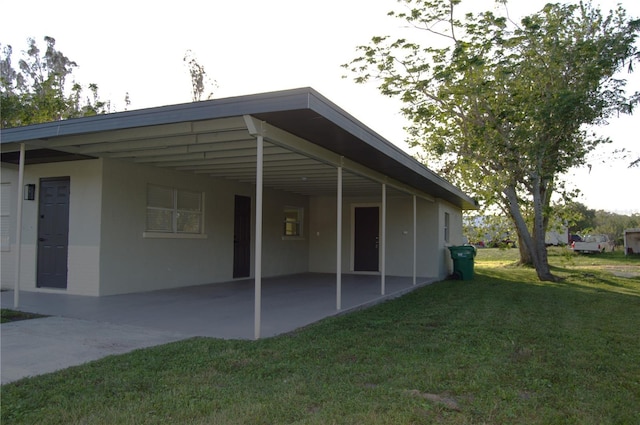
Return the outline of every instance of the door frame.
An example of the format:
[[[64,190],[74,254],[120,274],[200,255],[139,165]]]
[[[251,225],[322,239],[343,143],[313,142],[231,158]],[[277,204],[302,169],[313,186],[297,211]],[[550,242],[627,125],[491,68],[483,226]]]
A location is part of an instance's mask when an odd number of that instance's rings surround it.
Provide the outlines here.
[[[234,195],[233,232],[232,276],[233,279],[245,279],[251,277],[252,249],[251,250],[253,235],[253,230],[252,226],[253,220],[253,201],[252,197],[247,195],[236,194]],[[248,238],[249,236],[247,252],[248,252],[246,268],[247,270],[247,275],[236,275],[236,250],[237,252],[236,243],[236,228],[238,224],[237,221],[238,218],[237,213],[238,198],[246,198],[248,201],[248,212],[245,225],[248,227]]]
[[[374,275],[379,275],[381,271],[355,271],[355,212],[356,208],[377,207],[379,211],[378,226],[378,237],[380,238],[382,229],[382,219],[381,215],[382,209],[382,202],[370,202],[368,203],[352,203],[350,206],[350,271],[355,274]],[[381,259],[381,250],[379,246],[378,253],[378,263],[380,269]]]

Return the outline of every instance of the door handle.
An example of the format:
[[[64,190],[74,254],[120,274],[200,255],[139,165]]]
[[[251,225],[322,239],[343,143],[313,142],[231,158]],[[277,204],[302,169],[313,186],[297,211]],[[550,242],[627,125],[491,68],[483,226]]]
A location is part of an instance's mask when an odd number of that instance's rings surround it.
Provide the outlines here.
[[[44,238],[38,238],[38,241],[43,242],[47,240]]]

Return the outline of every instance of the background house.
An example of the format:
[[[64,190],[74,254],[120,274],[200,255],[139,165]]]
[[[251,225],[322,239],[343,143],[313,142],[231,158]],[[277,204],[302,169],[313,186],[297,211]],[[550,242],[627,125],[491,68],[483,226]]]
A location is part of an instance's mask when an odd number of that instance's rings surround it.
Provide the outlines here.
[[[301,273],[344,273],[443,278],[452,271],[447,246],[462,243],[462,210],[476,208],[473,200],[309,87],[300,89],[110,114],[2,130],[2,206],[2,288],[13,288],[18,275],[22,291],[65,291],[69,294],[98,296]],[[21,207],[21,234],[16,232]],[[21,174],[20,148],[24,150]]]

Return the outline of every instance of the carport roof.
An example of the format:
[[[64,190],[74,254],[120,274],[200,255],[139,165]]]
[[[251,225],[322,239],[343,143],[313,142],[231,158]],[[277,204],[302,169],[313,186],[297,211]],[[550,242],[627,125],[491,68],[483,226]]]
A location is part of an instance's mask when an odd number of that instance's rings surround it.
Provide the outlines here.
[[[251,150],[241,145],[251,139],[241,118],[248,116],[309,142],[431,196],[443,199],[464,209],[477,208],[476,202],[461,191],[311,88],[296,89],[114,113],[1,130],[2,162],[17,162],[17,152],[20,142],[27,146],[27,163],[33,163],[96,157],[109,157],[127,159],[150,165],[167,166],[188,171],[214,173],[214,164],[220,164],[221,158],[248,158]],[[273,161],[288,160],[292,154],[300,157],[300,153],[285,152],[277,143],[270,147]],[[225,143],[230,147],[224,156],[218,146],[208,152],[204,147]],[[235,171],[240,173],[238,164]]]

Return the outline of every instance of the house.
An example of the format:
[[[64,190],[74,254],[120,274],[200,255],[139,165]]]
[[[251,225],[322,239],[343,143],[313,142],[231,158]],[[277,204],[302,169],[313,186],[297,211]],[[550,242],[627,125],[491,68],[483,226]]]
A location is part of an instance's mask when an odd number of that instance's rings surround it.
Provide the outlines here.
[[[443,278],[453,270],[446,247],[462,242],[462,210],[476,208],[475,201],[309,87],[299,89],[115,113],[3,130],[1,136],[2,158],[2,287],[31,291],[63,291],[68,294],[100,296],[222,282],[250,278],[259,285],[262,277],[309,273],[335,273],[338,284],[343,273],[373,274],[384,280],[386,275]]]
[[[624,249],[625,255],[640,254],[640,228],[633,228],[629,229],[625,229],[623,237],[624,241]]]

